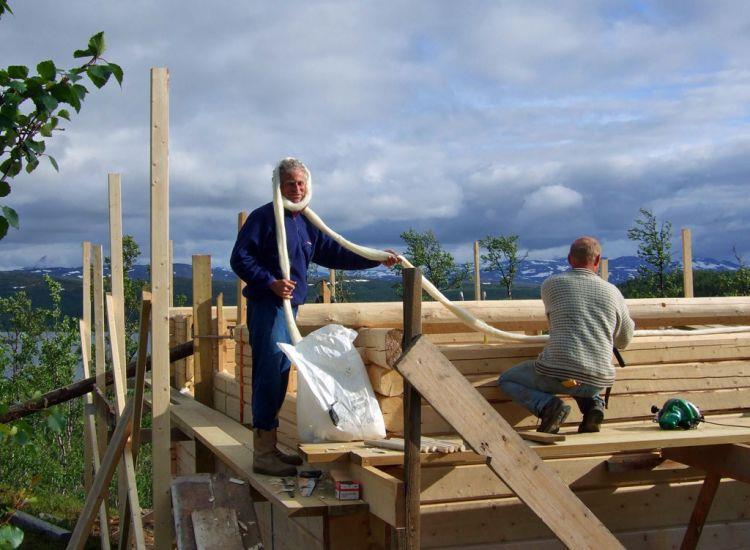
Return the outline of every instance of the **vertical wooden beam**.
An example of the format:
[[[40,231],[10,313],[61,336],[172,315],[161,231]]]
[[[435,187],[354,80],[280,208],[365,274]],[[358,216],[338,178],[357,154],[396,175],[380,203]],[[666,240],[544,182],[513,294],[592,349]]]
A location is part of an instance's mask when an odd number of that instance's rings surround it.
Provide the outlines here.
[[[421,472],[420,468],[421,430],[421,395],[409,382],[404,380],[404,429],[405,451],[404,459],[405,479],[405,548],[420,549],[420,531],[421,527],[420,514]],[[403,269],[403,286],[404,290],[403,313],[403,321],[404,331],[402,348],[405,354],[412,343],[422,333],[421,310],[422,288],[422,272],[416,268]]]
[[[334,268],[329,271],[329,281],[330,285],[329,294],[330,294],[328,302],[324,303],[336,302],[336,272]]]
[[[131,443],[127,441],[123,451],[120,472],[120,484],[123,489],[120,499],[120,537],[118,548],[129,548],[128,539],[132,535],[137,549],[145,548],[145,541],[135,474],[135,466]],[[122,418],[126,406],[127,378],[124,364],[120,363],[121,352],[118,348],[120,340],[118,332],[120,330],[117,319],[118,310],[116,301],[111,294],[107,294],[106,298],[108,322],[113,370],[113,380],[115,392],[115,407],[118,420]],[[132,431],[138,431],[140,427],[133,424]],[[132,534],[129,530],[132,522]]]
[[[125,447],[132,428],[132,402],[130,402],[117,425],[110,444],[107,448],[105,454],[102,459],[101,466],[93,481],[91,490],[87,495],[84,505],[67,546],[67,550],[82,550],[85,546],[97,511],[103,502],[107,492],[107,488],[111,480],[121,454]]]
[[[115,308],[115,320],[117,324],[119,359],[121,365],[126,365],[125,328],[124,295],[123,237],[122,222],[121,179],[120,174],[112,173],[108,175],[109,205],[110,251],[110,268],[112,295]]]
[[[323,280],[320,284],[321,286],[320,290],[323,303],[327,304],[331,303],[331,287],[328,281]]]
[[[680,550],[694,550],[697,546],[704,525],[720,482],[721,476],[714,472],[708,472],[696,501],[685,535],[681,544]]]
[[[601,260],[600,267],[600,274],[601,278],[605,281],[608,281],[609,276],[608,263],[608,258],[607,260],[606,258]]]
[[[247,320],[247,305],[246,300],[242,293],[242,292],[246,285],[239,277],[237,280],[237,315],[236,326],[238,327],[243,324],[246,324]],[[248,215],[246,211],[243,211],[238,214],[238,232],[239,232],[247,219]]]
[[[84,395],[84,431],[86,444],[91,451],[90,459],[91,463],[86,462],[86,471],[92,471],[96,475],[100,467],[100,458],[98,452],[98,440],[93,409],[93,399],[90,391]],[[79,325],[81,344],[82,363],[84,379],[90,377],[91,329],[84,320],[80,320]],[[100,538],[102,550],[110,550],[107,508],[103,501],[99,508]],[[89,272],[89,276],[83,278],[89,280],[84,283],[84,296],[89,296],[88,317],[90,317],[90,243],[86,242],[84,246],[84,269]],[[86,249],[88,244],[88,263],[86,259]],[[85,489],[87,494],[91,491],[90,486]],[[84,304],[84,316],[86,307]],[[85,292],[88,287],[88,294]]]
[[[684,292],[685,298],[690,298],[694,297],[693,286],[692,244],[691,237],[691,230],[687,228],[681,229],[682,239],[683,278]]]
[[[168,257],[169,229],[169,179],[168,156],[169,114],[168,70],[164,68],[151,68],[150,133],[151,249],[152,333],[151,341],[152,353],[152,416],[154,540],[156,550],[172,549],[172,526],[170,488],[171,483],[170,436],[171,421],[169,407],[170,387],[169,334],[169,261]]]
[[[480,266],[479,242],[474,240],[474,296],[476,301],[482,300],[481,293]]]
[[[192,255],[194,342],[194,400],[211,407],[213,403],[213,367],[212,363],[213,355],[213,341],[210,337],[212,333],[212,298],[211,257],[207,255]],[[196,473],[210,473],[214,471],[213,455],[207,447],[196,441]]]
[[[100,395],[106,395],[106,361],[104,301],[103,278],[103,247],[96,244],[93,248],[93,275],[94,298],[94,317],[95,337],[94,348],[96,384]],[[96,426],[98,438],[99,456],[101,460],[106,452],[108,436],[108,414],[103,407],[100,399],[96,399]]]
[[[82,346],[89,346],[85,349],[82,348],[82,354],[85,354],[86,360],[91,356],[91,274],[91,243],[85,240],[82,244],[82,317],[81,334]],[[84,439],[84,488],[87,493],[91,486],[94,470],[94,455],[91,440],[87,435]],[[88,421],[89,417],[93,421],[93,401],[90,394],[86,395],[84,409],[84,426]],[[85,372],[89,368],[89,364],[84,364],[84,377],[91,376]]]
[[[223,298],[223,293],[218,293],[216,301],[216,335],[218,336],[217,343],[217,371],[225,371],[226,367],[226,351],[227,353],[226,340],[222,337],[228,332],[223,310],[224,305]],[[212,391],[212,400],[209,404],[210,407],[213,403],[213,389]]]

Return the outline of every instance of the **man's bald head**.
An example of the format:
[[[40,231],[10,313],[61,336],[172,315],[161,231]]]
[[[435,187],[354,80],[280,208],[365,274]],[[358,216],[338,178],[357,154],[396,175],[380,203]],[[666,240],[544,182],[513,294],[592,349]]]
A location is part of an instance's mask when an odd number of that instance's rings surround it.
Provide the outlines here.
[[[589,236],[584,236],[575,240],[571,245],[568,260],[570,264],[573,268],[586,268],[593,271],[597,271],[601,255],[601,246],[597,239]]]

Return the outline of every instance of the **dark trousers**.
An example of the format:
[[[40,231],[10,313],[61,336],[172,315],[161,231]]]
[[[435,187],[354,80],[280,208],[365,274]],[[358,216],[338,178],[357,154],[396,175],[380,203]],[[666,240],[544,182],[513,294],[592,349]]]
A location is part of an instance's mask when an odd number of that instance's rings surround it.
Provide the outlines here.
[[[250,343],[252,350],[252,423],[254,428],[272,430],[278,427],[278,413],[283,403],[287,390],[289,371],[291,363],[279,348],[276,342],[291,343],[291,339],[285,323],[283,307],[270,300],[248,301],[248,323]],[[297,308],[293,307],[293,311],[296,319]]]

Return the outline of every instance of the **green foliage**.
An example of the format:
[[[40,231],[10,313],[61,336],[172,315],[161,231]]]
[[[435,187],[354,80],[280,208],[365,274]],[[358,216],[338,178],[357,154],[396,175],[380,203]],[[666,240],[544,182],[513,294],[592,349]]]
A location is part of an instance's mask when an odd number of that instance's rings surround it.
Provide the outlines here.
[[[512,292],[513,282],[520,265],[527,258],[528,253],[519,258],[518,239],[519,235],[501,235],[496,237],[487,235],[484,239],[479,241],[481,247],[486,249],[487,253],[481,255],[481,259],[484,265],[489,269],[500,273],[501,280],[506,289],[506,294],[508,299],[512,299]]]
[[[405,257],[416,267],[420,268],[424,276],[428,279],[441,291],[459,288],[463,282],[469,279],[470,268],[468,264],[456,264],[454,257],[448,252],[444,250],[431,230],[420,232],[410,228],[409,230],[400,234],[406,245]],[[403,269],[400,264],[396,264],[393,269],[399,272]]]
[[[18,548],[22,544],[24,537],[23,531],[17,527],[7,524],[0,527],[0,550],[12,550]]]
[[[681,280],[673,262],[671,252],[672,222],[666,221],[659,225],[655,216],[650,210],[641,207],[639,216],[635,220],[635,226],[627,230],[628,239],[638,242],[638,257],[644,261],[644,265],[638,267],[638,271],[640,283],[637,290],[640,295],[632,297],[659,297],[678,296],[681,292]]]
[[[79,112],[88,90],[82,83],[85,76],[98,88],[104,87],[112,75],[122,85],[123,73],[121,67],[102,58],[105,48],[104,34],[100,32],[90,38],[86,50],[76,50],[74,58],[88,58],[83,64],[71,69],[61,69],[51,60],[44,60],[36,65],[36,74],[32,74],[28,66],[12,65],[0,70],[0,197],[6,197],[11,191],[10,180],[24,170],[29,174],[38,167],[41,157],[46,156],[55,170],[59,169],[57,161],[45,152],[47,143],[44,139],[52,137],[53,132],[64,130],[58,126],[60,119],[70,120],[70,112],[66,105]],[[4,237],[11,226],[18,229],[18,214],[11,208],[0,204],[0,240]],[[0,17],[10,9],[5,0],[0,0]]]

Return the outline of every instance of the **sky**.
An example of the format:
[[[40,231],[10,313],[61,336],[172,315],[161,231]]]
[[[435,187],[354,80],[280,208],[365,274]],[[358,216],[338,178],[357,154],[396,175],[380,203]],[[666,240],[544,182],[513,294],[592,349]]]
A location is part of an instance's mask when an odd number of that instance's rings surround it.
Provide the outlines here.
[[[314,194],[311,206],[334,230],[363,245],[404,249],[399,233],[411,228],[432,231],[458,261],[469,261],[473,242],[488,235],[515,234],[531,259],[561,258],[574,238],[588,233],[601,239],[606,258],[636,253],[636,245],[626,237],[641,207],[651,209],[660,221],[672,221],[676,256],[680,227],[692,229],[694,256],[731,260],[733,246],[747,260],[750,254],[750,12],[743,1],[420,1],[192,1],[10,0],[14,14],[0,19],[1,64],[33,64],[52,58],[59,67],[73,67],[72,51],[86,46],[89,36],[104,30],[108,46],[105,58],[122,66],[126,76],[121,88],[114,82],[88,95],[81,112],[49,141],[47,149],[59,162],[59,174],[45,162],[34,173],[16,176],[3,203],[19,211],[21,228],[0,241],[0,269],[36,266],[79,266],[83,240],[107,245],[107,173],[122,174],[124,233],[133,235],[148,260],[149,204],[149,68],[166,66],[170,72],[170,227],[175,262],[190,262],[191,254],[211,254],[213,266],[227,266],[237,229],[237,212],[252,210],[271,200],[271,171],[278,159],[292,155],[304,161],[312,173]]]

